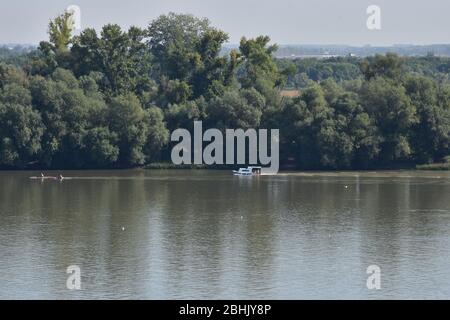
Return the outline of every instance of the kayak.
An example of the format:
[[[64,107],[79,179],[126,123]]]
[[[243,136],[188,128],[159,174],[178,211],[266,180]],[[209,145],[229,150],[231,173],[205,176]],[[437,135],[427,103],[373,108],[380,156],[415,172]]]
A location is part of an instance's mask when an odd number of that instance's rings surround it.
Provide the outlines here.
[[[48,176],[44,177],[30,177],[30,179],[35,180],[60,180],[58,179],[60,178],[51,176]]]

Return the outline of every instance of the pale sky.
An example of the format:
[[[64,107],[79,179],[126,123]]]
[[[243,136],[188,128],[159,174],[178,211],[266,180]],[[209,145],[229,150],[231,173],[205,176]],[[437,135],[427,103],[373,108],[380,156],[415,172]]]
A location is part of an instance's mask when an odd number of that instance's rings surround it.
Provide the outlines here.
[[[35,0],[0,0],[0,43],[37,43],[48,38],[46,33],[49,20],[61,13],[70,5],[79,5],[82,13],[82,27],[93,27],[97,29],[107,23],[117,23],[125,28],[131,25],[145,27],[153,18],[171,11],[179,13],[191,13],[197,16],[209,18],[213,25],[229,33],[231,43],[238,43],[241,36],[252,37],[263,34],[271,37],[274,42],[281,44],[345,44],[354,45],[435,44],[450,43],[450,0],[444,0],[36,0]],[[367,15],[366,8],[373,3],[381,8],[381,30],[369,31],[366,26]]]

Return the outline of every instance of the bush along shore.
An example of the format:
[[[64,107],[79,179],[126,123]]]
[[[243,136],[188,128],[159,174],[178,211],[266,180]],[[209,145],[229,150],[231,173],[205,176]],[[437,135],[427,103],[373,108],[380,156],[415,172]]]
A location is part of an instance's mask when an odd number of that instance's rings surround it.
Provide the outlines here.
[[[450,156],[448,156],[444,158],[442,162],[434,163],[430,164],[426,164],[418,165],[415,167],[419,170],[438,170],[436,171],[443,170],[450,170]]]

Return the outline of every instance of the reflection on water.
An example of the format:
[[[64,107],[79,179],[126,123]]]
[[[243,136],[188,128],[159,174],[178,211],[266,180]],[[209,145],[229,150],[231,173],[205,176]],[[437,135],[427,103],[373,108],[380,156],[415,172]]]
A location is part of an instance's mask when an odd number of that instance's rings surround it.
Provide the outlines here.
[[[51,181],[31,181],[27,178],[37,174],[28,172],[0,172],[0,298],[39,299],[105,298],[126,299],[257,299],[370,298],[450,298],[450,276],[448,267],[450,260],[450,173],[390,172],[322,174],[282,174],[277,176],[235,177],[220,171],[73,171],[63,175],[74,178],[63,182]],[[82,273],[82,290],[77,292],[66,290],[66,268],[71,265],[80,265]],[[382,273],[381,290],[370,291],[366,286],[366,267],[379,264]]]

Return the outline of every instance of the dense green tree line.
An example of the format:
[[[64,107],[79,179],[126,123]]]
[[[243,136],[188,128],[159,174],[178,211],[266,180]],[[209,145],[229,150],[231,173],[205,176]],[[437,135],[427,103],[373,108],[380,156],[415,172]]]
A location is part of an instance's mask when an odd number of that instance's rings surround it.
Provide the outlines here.
[[[32,55],[35,51],[35,47],[31,46],[24,46],[16,45],[12,47],[8,47],[4,45],[0,45],[0,61],[1,61],[7,64],[13,65],[18,67],[22,67],[28,63],[30,55]]]
[[[168,160],[170,155],[169,132],[179,128],[192,128],[194,120],[202,120],[205,127],[225,128],[280,128],[282,164],[289,159],[302,169],[366,168],[409,163],[425,163],[435,161],[449,154],[450,114],[450,84],[446,78],[449,62],[437,57],[402,58],[392,54],[365,59],[349,58],[290,60],[275,60],[272,55],[277,49],[265,35],[252,39],[242,38],[239,48],[222,56],[221,49],[228,39],[226,33],[211,26],[209,20],[170,13],[152,21],[147,28],[130,27],[127,31],[114,24],[105,25],[101,31],[86,29],[76,36],[70,33],[70,17],[67,13],[51,21],[49,28],[50,41],[41,42],[37,51],[27,55],[26,62],[15,65],[0,62],[0,168],[44,167],[49,168],[87,168],[132,167],[155,161]],[[300,96],[293,98],[282,97],[280,91],[287,87],[300,88]]]
[[[411,73],[423,75],[438,80],[450,80],[449,76],[450,72],[450,59],[447,57],[442,57],[430,55],[426,56],[410,57],[399,59],[395,59],[396,55],[388,54],[384,56],[375,56],[362,60],[356,57],[339,57],[323,59],[312,58],[282,59],[277,59],[277,64],[281,67],[290,67],[294,71],[288,76],[286,86],[289,88],[304,88],[310,85],[312,81],[319,82],[331,78],[338,82],[362,78],[364,78],[368,70],[365,69],[371,61],[373,65],[378,63],[387,68],[392,68],[392,72],[396,73],[395,68],[401,67],[405,73]],[[389,56],[394,57],[392,63],[398,60],[401,66],[389,65]]]

